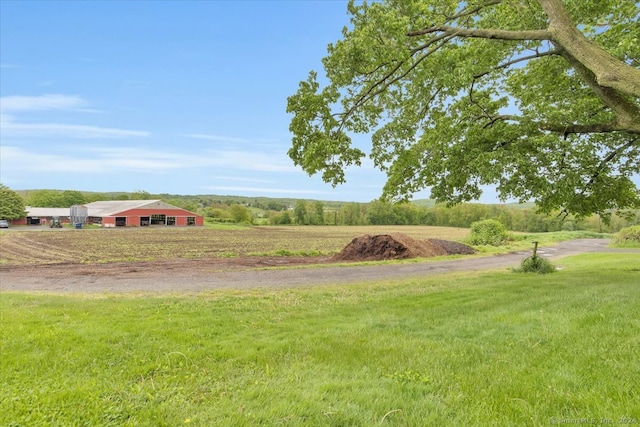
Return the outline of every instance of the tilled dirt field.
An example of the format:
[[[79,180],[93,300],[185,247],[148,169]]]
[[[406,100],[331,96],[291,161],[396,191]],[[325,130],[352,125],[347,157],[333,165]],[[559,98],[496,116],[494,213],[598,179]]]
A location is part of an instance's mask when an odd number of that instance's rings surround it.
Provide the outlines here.
[[[471,271],[510,268],[516,266],[528,251],[497,256],[464,258],[444,261],[433,260],[408,263],[386,263],[374,265],[336,266],[330,257],[262,257],[258,256],[188,260],[182,259],[167,261],[110,263],[89,265],[77,264],[65,264],[34,266],[3,266],[0,272],[0,288],[1,292],[16,291],[28,291],[66,293],[161,293],[202,292],[229,289],[269,288],[273,289],[333,284],[343,284],[399,278],[410,278],[456,271]],[[562,243],[554,247],[540,248],[539,255],[555,259],[586,252],[631,252],[640,254],[640,250],[619,250],[607,248],[608,241],[600,239],[581,239]]]
[[[468,234],[468,230],[448,227],[408,226],[284,226],[280,227],[254,227],[239,229],[219,229],[152,227],[109,229],[51,229],[38,227],[26,227],[0,231],[0,265],[30,265],[71,263],[88,264],[147,261],[172,261],[177,258],[186,259],[229,258],[278,254],[286,256],[332,254],[340,250],[356,236],[368,234],[386,234],[400,232],[416,239],[435,239],[459,240]]]

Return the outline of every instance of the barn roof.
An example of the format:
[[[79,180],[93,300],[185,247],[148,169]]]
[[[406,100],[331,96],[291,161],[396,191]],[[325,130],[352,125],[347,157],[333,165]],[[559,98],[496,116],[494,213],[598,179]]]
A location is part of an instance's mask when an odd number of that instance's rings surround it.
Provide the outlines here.
[[[94,217],[103,217],[112,216],[122,212],[134,209],[182,209],[159,200],[118,200],[114,201],[97,201],[83,205],[88,209],[88,215]]]
[[[27,213],[26,217],[70,217],[70,208],[62,208],[40,207],[33,207],[27,206],[25,210]]]
[[[134,209],[149,209],[178,210],[185,211],[184,209],[174,206],[160,200],[119,200],[115,201],[98,201],[81,205],[87,208],[87,215],[93,217],[104,217],[113,216],[126,211]],[[26,207],[27,216],[32,217],[52,217],[56,216],[63,217],[70,217],[71,213],[69,208]]]

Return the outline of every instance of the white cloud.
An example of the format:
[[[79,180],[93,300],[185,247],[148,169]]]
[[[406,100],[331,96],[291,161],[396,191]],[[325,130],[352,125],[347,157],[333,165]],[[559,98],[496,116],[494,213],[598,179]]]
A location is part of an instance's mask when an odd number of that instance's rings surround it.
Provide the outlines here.
[[[12,174],[30,172],[38,172],[42,173],[53,172],[62,172],[69,173],[78,172],[82,173],[91,172],[98,172],[102,167],[98,159],[75,159],[66,155],[30,152],[22,148],[2,145],[0,148],[0,158],[2,169],[4,174]]]
[[[234,151],[201,151],[186,154],[182,152],[164,151],[153,148],[134,147],[94,146],[75,146],[57,147],[58,152],[65,154],[31,151],[21,147],[3,145],[0,149],[0,158],[4,172],[15,171],[83,173],[88,174],[99,174],[111,172],[154,172],[159,173],[182,169],[187,170],[200,169],[235,171],[240,173],[257,172],[294,172],[298,170],[283,159],[266,153]]]
[[[38,83],[39,88],[40,87],[44,87],[53,86],[55,83],[55,81],[51,80],[46,80]]]
[[[15,114],[26,114],[35,111],[69,110],[87,112],[96,112],[96,110],[85,108],[87,102],[79,96],[55,95],[44,95],[40,96],[9,96],[0,98],[0,126],[3,138],[22,137],[30,137],[39,138],[60,136],[64,137],[88,139],[108,138],[144,137],[149,136],[149,132],[97,126],[62,123],[52,123],[31,121],[27,122],[16,120]]]
[[[249,151],[235,151],[237,150],[221,151],[208,151],[211,158],[206,161],[207,165],[223,167],[231,169],[235,169],[268,172],[295,172],[299,170],[284,157],[255,150]]]
[[[213,134],[192,133],[183,135],[190,138],[206,140],[218,142],[230,143],[243,144],[257,144],[263,146],[270,145],[275,146],[277,142],[276,140],[264,138],[258,138],[252,139],[246,138],[232,137],[220,135]]]
[[[35,96],[8,96],[0,98],[0,110],[4,113],[40,110],[65,110],[77,108],[87,104],[81,97],[55,94],[49,95]]]
[[[150,132],[128,130],[122,129],[60,123],[19,123],[12,120],[12,117],[2,116],[0,123],[3,137],[44,137],[59,136],[83,139],[108,138],[143,137],[149,136]]]
[[[229,137],[217,135],[205,134],[186,134],[185,136],[190,138],[201,139],[219,142],[229,142],[242,143],[246,143],[251,142],[247,139],[243,138]]]
[[[200,188],[212,191],[230,191],[245,192],[261,194],[266,194],[270,193],[275,194],[290,194],[294,195],[305,194],[332,194],[328,191],[320,191],[305,189],[299,190],[283,188],[261,187],[226,186],[205,186]]]
[[[164,164],[165,169],[189,169],[198,168],[234,170],[262,172],[294,172],[298,170],[283,157],[254,150],[250,152],[238,150],[210,150],[185,152],[163,151],[156,148],[122,147],[105,146],[88,148],[83,149],[101,158],[108,159],[114,159],[123,164],[134,164],[131,162],[139,162],[152,161],[159,165]]]
[[[208,179],[219,181],[225,181],[244,182],[248,182],[266,184],[272,184],[277,182],[273,180],[258,179],[254,178],[249,178],[233,176],[213,176]]]
[[[2,164],[2,169],[4,173],[19,172],[81,174],[99,174],[129,171],[144,172],[164,171],[171,167],[171,163],[160,159],[130,158],[125,157],[107,156],[84,157],[71,154],[73,150],[69,150],[64,154],[59,154],[32,152],[19,147],[4,146],[0,148],[0,157]]]
[[[207,166],[226,167],[224,168],[267,172],[300,172],[288,158],[283,147],[274,140],[257,138],[255,139],[232,137],[212,134],[198,134],[195,133],[183,135],[190,138],[207,140],[224,143],[232,143],[225,148],[220,148],[208,149],[204,152],[210,157],[206,160]]]

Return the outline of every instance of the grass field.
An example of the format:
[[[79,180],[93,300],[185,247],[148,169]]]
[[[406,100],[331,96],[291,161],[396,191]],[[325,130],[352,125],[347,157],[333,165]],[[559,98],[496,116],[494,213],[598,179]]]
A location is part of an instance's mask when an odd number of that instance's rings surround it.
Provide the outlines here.
[[[628,425],[640,422],[640,258],[635,254],[592,254],[563,260],[564,270],[545,276],[500,272],[438,276],[416,280],[280,291],[214,292],[188,296],[55,296],[43,294],[1,294],[0,302],[2,357],[0,361],[0,426],[144,426],[211,425],[372,426],[380,425],[535,426],[559,424],[591,424]]]

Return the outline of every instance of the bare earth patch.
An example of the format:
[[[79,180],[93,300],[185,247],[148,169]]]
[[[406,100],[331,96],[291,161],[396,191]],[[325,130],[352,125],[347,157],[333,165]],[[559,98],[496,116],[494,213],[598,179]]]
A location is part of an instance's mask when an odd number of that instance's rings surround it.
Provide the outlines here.
[[[401,233],[395,233],[387,235],[365,235],[354,239],[336,256],[250,256],[245,255],[225,257],[212,257],[192,259],[177,258],[172,260],[114,262],[102,263],[90,263],[64,262],[31,265],[17,264],[0,265],[0,270],[4,278],[22,273],[41,273],[48,278],[82,276],[121,276],[129,274],[147,275],[170,274],[177,272],[198,273],[217,273],[242,270],[250,270],[283,267],[297,267],[335,263],[401,259],[436,256],[461,253],[459,248],[464,247],[471,253],[476,252],[471,248],[462,244],[439,239],[421,241]]]
[[[392,234],[369,235],[363,235],[352,240],[339,254],[335,255],[332,259],[336,261],[374,261],[416,258],[425,258],[456,254],[472,254],[476,251],[467,245],[439,239],[418,240],[402,233],[390,233]]]
[[[276,289],[323,285],[346,285],[360,282],[415,278],[458,271],[475,271],[508,268],[518,265],[523,256],[529,255],[529,251],[502,255],[407,263],[385,263],[373,265],[335,265],[346,262],[329,255],[319,256],[251,256],[186,258],[166,259],[151,261],[137,261],[94,263],[63,262],[54,264],[0,264],[0,292],[91,293],[95,294],[128,293],[162,293],[207,292],[261,288]],[[608,241],[601,239],[584,239],[560,243],[557,247],[539,248],[539,254],[553,259],[588,252],[640,252],[636,250],[618,250],[607,248]],[[370,236],[364,240],[371,240],[375,245],[362,245],[358,260],[368,257],[375,249],[396,257],[416,250],[415,246],[406,249],[398,244],[414,244],[409,240],[402,237],[393,239]],[[468,250],[455,243],[446,241],[436,242],[441,248],[437,250],[433,249],[435,243],[431,241],[425,246],[436,253],[443,251],[442,246],[449,245],[448,252]],[[358,242],[348,250],[349,244],[344,248],[347,252],[363,242]],[[318,268],[303,268],[314,264]]]

